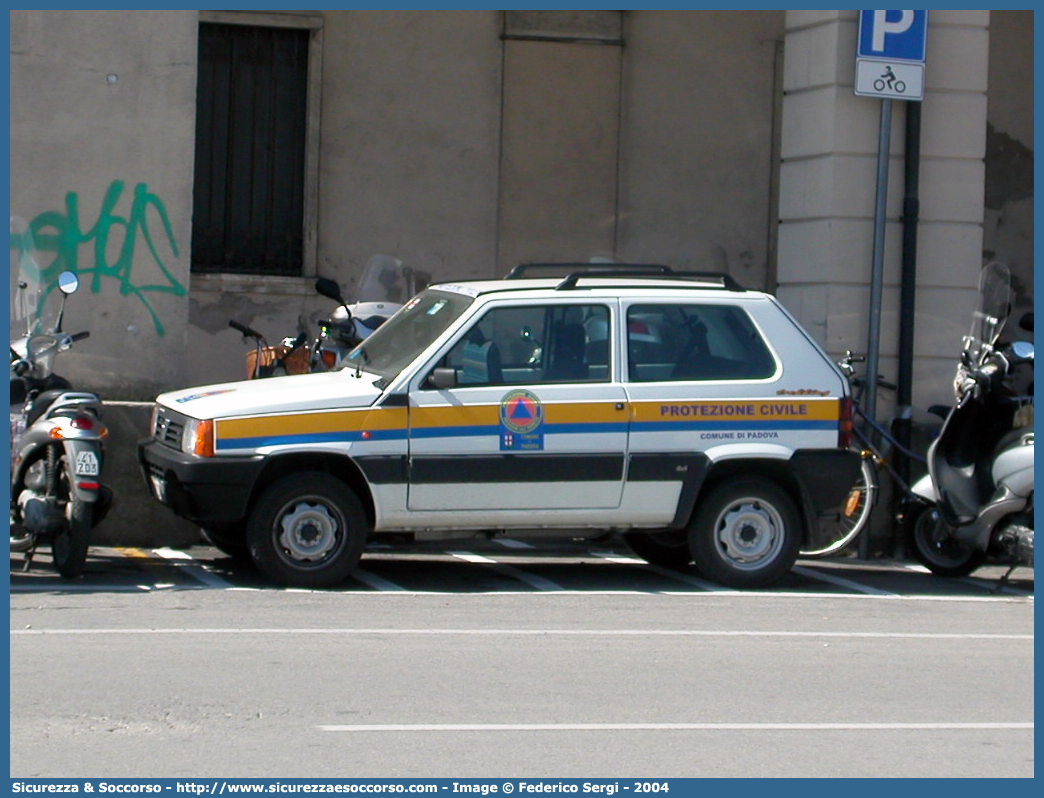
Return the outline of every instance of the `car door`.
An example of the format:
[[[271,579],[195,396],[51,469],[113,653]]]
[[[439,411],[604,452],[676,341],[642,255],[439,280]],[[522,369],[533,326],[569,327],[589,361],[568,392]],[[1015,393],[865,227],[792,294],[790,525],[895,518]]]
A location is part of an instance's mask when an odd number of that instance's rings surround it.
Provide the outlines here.
[[[623,485],[629,413],[623,388],[613,377],[611,357],[612,303],[553,303],[500,301],[492,304],[448,346],[432,365],[454,375],[451,386],[437,389],[423,374],[410,393],[408,510],[412,511],[501,512],[497,522],[527,522],[530,511],[619,507]]]

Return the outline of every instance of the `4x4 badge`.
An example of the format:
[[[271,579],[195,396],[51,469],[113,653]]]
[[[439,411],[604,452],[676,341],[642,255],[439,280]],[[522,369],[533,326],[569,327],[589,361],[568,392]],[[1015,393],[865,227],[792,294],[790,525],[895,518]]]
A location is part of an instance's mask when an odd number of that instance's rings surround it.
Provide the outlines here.
[[[500,450],[543,450],[543,434],[540,429],[543,423],[543,408],[538,397],[528,390],[516,389],[505,394],[500,403]]]

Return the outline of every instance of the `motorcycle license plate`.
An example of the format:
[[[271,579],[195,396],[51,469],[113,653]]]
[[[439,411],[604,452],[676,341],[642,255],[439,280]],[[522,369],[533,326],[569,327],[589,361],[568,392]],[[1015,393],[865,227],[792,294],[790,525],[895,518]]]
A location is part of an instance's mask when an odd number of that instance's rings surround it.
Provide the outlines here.
[[[75,473],[79,476],[97,476],[99,473],[99,461],[96,453],[89,451],[85,451],[77,454],[75,464]]]
[[[156,498],[161,502],[165,503],[167,502],[166,489],[166,482],[162,477],[155,475],[150,475],[150,481],[153,492]]]

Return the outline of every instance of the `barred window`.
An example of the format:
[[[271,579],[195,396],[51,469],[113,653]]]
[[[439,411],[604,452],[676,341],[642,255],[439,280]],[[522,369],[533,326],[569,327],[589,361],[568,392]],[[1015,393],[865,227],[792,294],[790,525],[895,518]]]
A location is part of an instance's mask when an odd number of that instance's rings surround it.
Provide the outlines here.
[[[274,275],[302,275],[304,187],[309,30],[201,22],[199,32],[199,50],[192,256],[192,271]]]

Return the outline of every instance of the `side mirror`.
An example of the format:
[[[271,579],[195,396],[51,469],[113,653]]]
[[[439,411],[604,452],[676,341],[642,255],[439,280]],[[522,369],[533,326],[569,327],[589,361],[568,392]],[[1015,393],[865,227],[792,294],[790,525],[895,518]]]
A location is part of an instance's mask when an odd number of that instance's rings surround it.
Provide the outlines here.
[[[1034,347],[1033,343],[1026,341],[1017,341],[1012,344],[1012,351],[1015,357],[1024,361],[1030,361],[1034,359]]]
[[[336,301],[341,305],[347,304],[340,291],[338,283],[328,278],[320,277],[316,279],[315,287],[316,291],[321,295]]]
[[[1034,313],[1031,311],[1024,314],[1020,319],[1019,326],[1024,330],[1030,332],[1034,332]]]
[[[64,294],[69,295],[77,291],[79,284],[78,276],[74,273],[70,271],[63,271],[58,277],[57,284],[60,291]]]
[[[428,384],[438,389],[442,390],[452,388],[457,385],[457,374],[455,368],[437,367],[429,376],[427,380]]]

